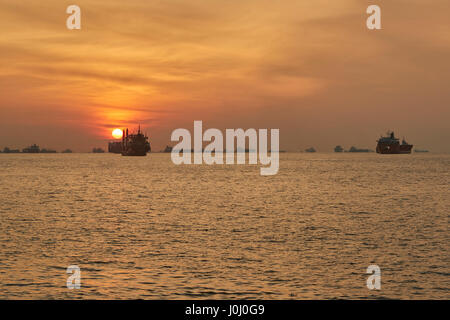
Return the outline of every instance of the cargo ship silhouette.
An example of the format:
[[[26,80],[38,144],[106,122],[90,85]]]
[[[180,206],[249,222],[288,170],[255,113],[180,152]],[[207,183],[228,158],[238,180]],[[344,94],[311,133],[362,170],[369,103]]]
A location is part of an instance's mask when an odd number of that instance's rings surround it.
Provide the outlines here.
[[[388,132],[388,136],[384,137],[381,137],[377,142],[376,152],[382,154],[410,154],[413,147],[413,145],[407,143],[403,137],[403,139],[401,144],[400,145],[399,139],[395,137],[394,132]]]
[[[138,133],[129,133],[128,128],[122,131],[124,132],[121,142],[109,142],[108,151],[112,153],[119,153],[123,156],[146,156],[147,153],[151,151],[150,143],[149,143],[147,135],[142,133],[139,126]]]

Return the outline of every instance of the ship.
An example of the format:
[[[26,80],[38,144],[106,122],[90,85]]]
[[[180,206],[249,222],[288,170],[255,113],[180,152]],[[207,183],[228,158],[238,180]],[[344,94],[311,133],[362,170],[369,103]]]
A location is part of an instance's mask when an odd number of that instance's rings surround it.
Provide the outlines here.
[[[167,145],[165,149],[162,151],[165,153],[171,153],[173,148],[172,147]]]
[[[410,154],[413,147],[413,145],[407,143],[404,137],[401,144],[399,139],[395,137],[394,132],[388,132],[388,135],[384,137],[382,136],[377,142],[376,152],[382,154]]]
[[[35,144],[32,145],[28,147],[23,149],[22,152],[25,153],[40,153],[41,151],[39,147]]]
[[[44,149],[41,149],[40,153],[57,153],[57,152],[56,150],[43,148]]]
[[[341,153],[345,150],[341,147],[343,146],[338,145],[334,148],[334,152],[337,153]]]
[[[110,153],[121,154],[122,152],[122,141],[110,141],[108,145],[108,152]]]
[[[138,132],[134,134],[128,132],[128,128],[124,131],[125,133],[122,138],[122,153],[121,151],[122,156],[146,156],[147,152],[150,152],[151,150],[150,144],[146,135],[142,133],[139,126]]]
[[[3,153],[20,153],[20,150],[16,149],[11,149],[7,147],[5,147],[3,151]]]
[[[92,153],[103,153],[105,152],[102,148],[98,147],[99,148],[95,147],[92,149]]]
[[[368,149],[362,149],[352,146],[348,151],[348,152],[353,153],[364,153],[373,152],[372,150]]]

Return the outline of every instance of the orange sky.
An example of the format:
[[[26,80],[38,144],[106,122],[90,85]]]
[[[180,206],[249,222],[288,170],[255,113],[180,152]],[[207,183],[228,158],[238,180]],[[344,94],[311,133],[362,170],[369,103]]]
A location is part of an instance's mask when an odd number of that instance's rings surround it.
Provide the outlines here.
[[[96,146],[106,147],[112,128],[140,124],[149,133],[154,150],[161,150],[169,141],[172,130],[182,127],[191,129],[194,120],[203,120],[204,127],[231,128],[280,128],[281,149],[300,150],[313,146],[320,151],[330,151],[336,145],[374,148],[379,134],[392,129],[418,147],[438,152],[450,152],[450,25],[448,0],[372,0],[279,0],[148,0],[76,0],[70,1],[52,0],[34,1],[0,0],[0,149],[6,146],[21,148],[32,143],[48,148],[87,151]],[[365,25],[368,4],[378,4],[382,9],[382,31],[368,31]],[[66,29],[66,7],[71,4],[80,5],[82,12],[82,30]]]

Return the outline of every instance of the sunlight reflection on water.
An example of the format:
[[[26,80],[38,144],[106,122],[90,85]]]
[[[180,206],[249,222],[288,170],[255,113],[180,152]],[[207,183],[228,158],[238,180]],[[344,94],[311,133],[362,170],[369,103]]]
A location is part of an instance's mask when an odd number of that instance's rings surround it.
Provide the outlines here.
[[[448,192],[450,155],[304,154],[281,154],[279,174],[268,177],[260,176],[258,165],[239,166],[173,165],[168,154],[151,154],[144,158],[130,158],[106,154],[0,155],[0,220],[0,298],[56,298],[187,299],[194,298],[219,299],[404,298],[449,298],[448,234],[449,202]],[[366,287],[366,268],[371,264],[380,265],[382,272],[382,290],[370,292]],[[70,264],[81,267],[81,290],[68,290],[66,269]]]

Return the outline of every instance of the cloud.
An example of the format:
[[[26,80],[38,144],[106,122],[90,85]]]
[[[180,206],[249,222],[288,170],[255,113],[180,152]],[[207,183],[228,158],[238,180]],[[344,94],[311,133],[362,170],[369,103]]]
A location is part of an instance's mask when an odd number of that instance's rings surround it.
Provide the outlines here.
[[[82,31],[70,31],[65,28],[66,6],[73,3],[53,0],[44,2],[3,0],[0,15],[0,27],[4,31],[0,40],[0,85],[4,88],[0,95],[1,121],[28,127],[30,122],[17,114],[29,115],[34,122],[45,123],[48,131],[64,122],[77,123],[94,136],[108,126],[144,122],[153,127],[187,126],[194,119],[203,119],[220,126],[279,126],[286,135],[282,136],[283,149],[297,149],[304,141],[329,148],[335,143],[334,138],[343,143],[351,132],[365,132],[355,144],[373,140],[373,134],[390,127],[398,127],[414,136],[427,135],[427,142],[441,150],[448,148],[435,141],[448,134],[442,119],[449,116],[448,105],[450,98],[445,86],[449,81],[450,26],[447,22],[448,1],[436,0],[432,5],[419,0],[387,2],[382,4],[382,31],[372,32],[365,28],[366,8],[370,1],[283,0],[279,2],[264,0],[227,1],[181,0],[145,2],[136,0],[122,1],[116,0],[76,1],[82,10]],[[11,141],[7,131],[0,129],[0,140]],[[387,120],[379,114],[390,114]]]

